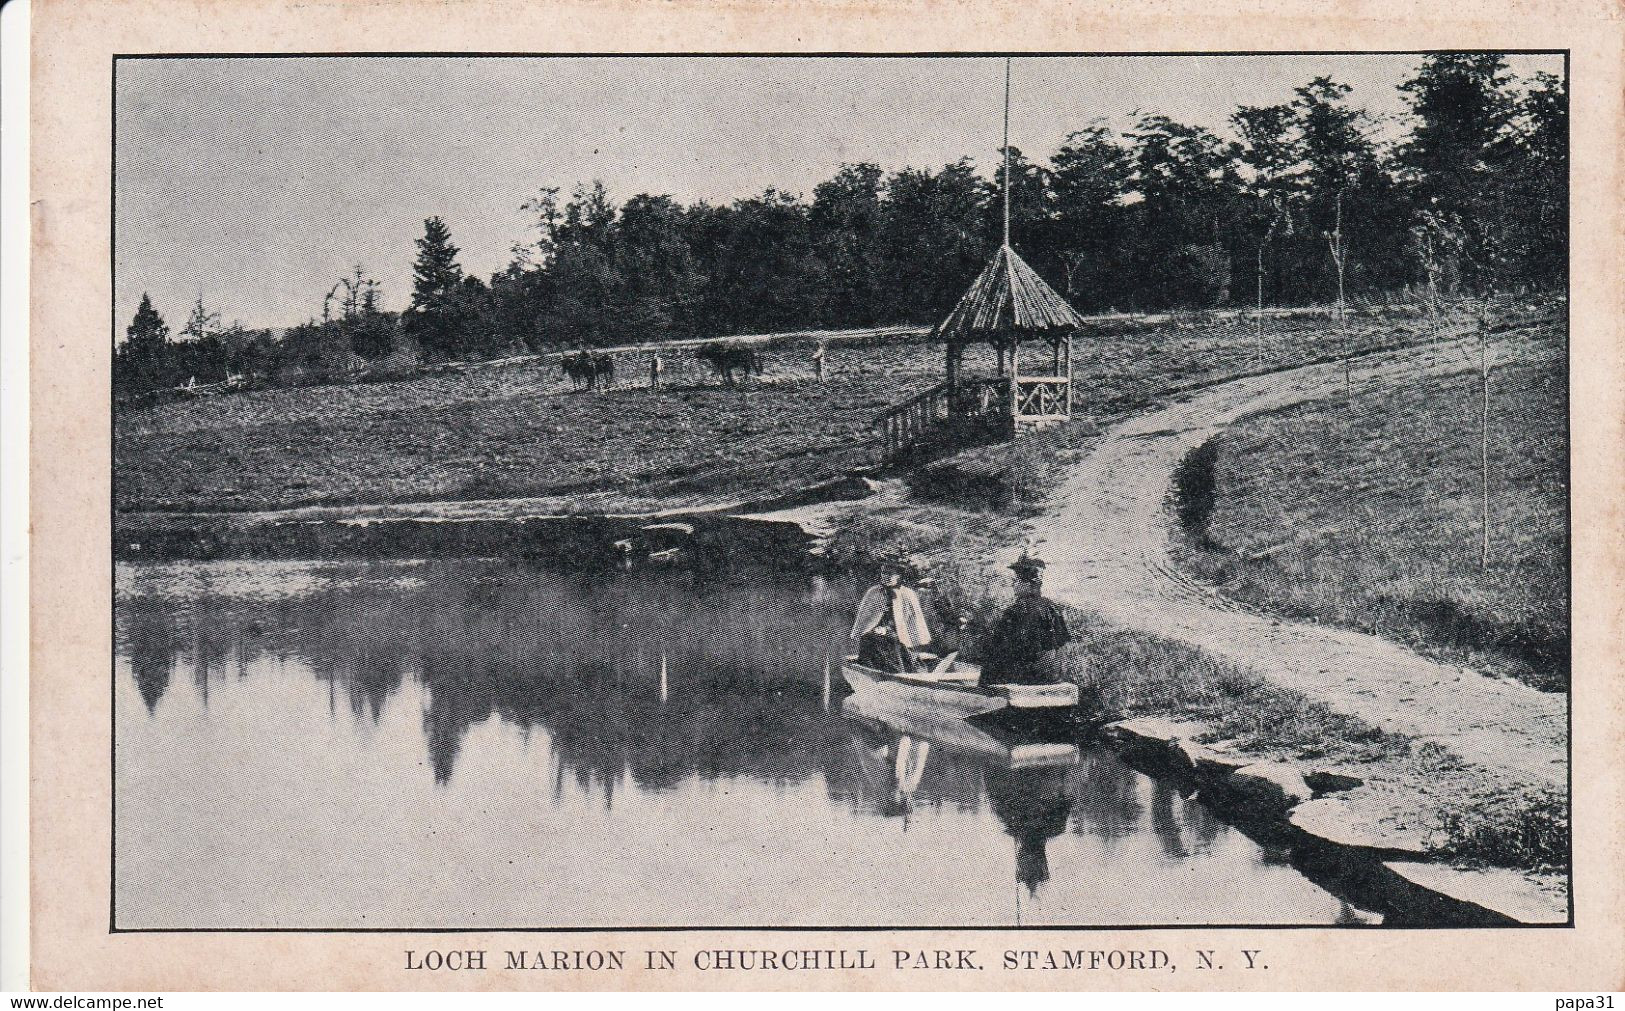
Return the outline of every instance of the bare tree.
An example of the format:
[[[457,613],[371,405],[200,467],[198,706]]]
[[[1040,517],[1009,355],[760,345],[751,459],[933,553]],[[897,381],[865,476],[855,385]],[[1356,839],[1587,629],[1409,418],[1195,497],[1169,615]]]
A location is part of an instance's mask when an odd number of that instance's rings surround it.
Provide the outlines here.
[[[1459,219],[1453,214],[1424,209],[1418,212],[1418,223],[1411,228],[1412,250],[1427,279],[1428,305],[1430,314],[1435,320],[1439,317],[1440,283],[1459,263],[1464,251],[1465,237]]]
[[[1336,197],[1335,208],[1334,228],[1326,234],[1330,254],[1337,273],[1337,289],[1336,306],[1337,318],[1340,326],[1344,323],[1345,311],[1345,277],[1347,250],[1342,225],[1343,193],[1339,192]]]
[[[360,315],[377,311],[378,283],[374,280],[366,277],[362,265],[354,266],[352,276],[341,278],[327,293],[323,302],[322,318],[324,323],[333,320],[332,310],[335,298],[342,290],[343,294],[339,299],[339,320],[350,320]]]
[[[1343,193],[1340,189],[1336,196],[1334,226],[1330,232],[1325,233],[1328,242],[1329,252],[1337,273],[1336,315],[1340,338],[1346,337],[1345,278],[1347,248],[1342,226]],[[1343,357],[1343,368],[1345,383],[1345,400],[1351,399],[1351,352]],[[1345,339],[1344,346],[1348,347]]]
[[[1270,202],[1272,210],[1267,225],[1257,241],[1256,252],[1255,339],[1261,346],[1263,333],[1263,294],[1265,272],[1264,255],[1279,231],[1290,237],[1293,233],[1293,222],[1291,213],[1284,198],[1275,195]]]

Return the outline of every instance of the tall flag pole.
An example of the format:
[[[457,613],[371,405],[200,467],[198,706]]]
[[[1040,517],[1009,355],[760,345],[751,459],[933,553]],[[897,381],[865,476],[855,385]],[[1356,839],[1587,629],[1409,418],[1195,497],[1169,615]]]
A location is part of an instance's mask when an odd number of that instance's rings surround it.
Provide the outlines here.
[[[1010,187],[1009,123],[1011,58],[1007,57],[1004,99],[1004,130],[1003,153],[1004,166],[1003,181],[1003,245],[1008,248],[1010,241]]]

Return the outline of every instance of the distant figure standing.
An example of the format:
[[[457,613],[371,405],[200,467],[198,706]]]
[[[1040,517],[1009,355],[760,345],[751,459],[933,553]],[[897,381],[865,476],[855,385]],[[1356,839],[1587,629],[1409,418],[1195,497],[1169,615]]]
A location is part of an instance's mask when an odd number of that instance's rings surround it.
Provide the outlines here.
[[[814,374],[816,380],[821,381],[823,379],[825,355],[825,346],[822,342],[815,346],[812,356],[811,362]]]
[[[649,384],[651,389],[659,389],[660,377],[664,367],[663,359],[657,354],[651,354],[649,361]]]
[[[889,672],[911,672],[915,670],[914,650],[930,644],[931,637],[922,606],[915,592],[903,584],[907,563],[901,556],[892,555],[881,561],[881,582],[868,590],[859,605],[851,634],[858,644],[857,662],[872,669]]]
[[[1017,561],[1009,566],[1014,574],[1016,599],[993,626],[982,646],[986,675],[1000,682],[1021,683],[1042,683],[1055,680],[1057,673],[1051,652],[1073,641],[1060,607],[1041,595],[1044,561],[1024,553]]]

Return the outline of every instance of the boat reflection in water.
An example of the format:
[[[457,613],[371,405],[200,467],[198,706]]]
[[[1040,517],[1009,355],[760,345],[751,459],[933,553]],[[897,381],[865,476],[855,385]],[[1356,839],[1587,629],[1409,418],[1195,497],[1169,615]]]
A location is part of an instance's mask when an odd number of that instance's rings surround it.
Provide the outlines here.
[[[964,721],[936,722],[850,703],[838,672],[857,587],[806,577],[708,578],[676,569],[594,576],[498,562],[387,563],[215,563],[119,567],[117,587],[115,921],[119,927],[332,927],[1012,924],[1329,923],[1346,913],[1338,900],[1188,799],[1097,751],[1068,743],[1006,740]]]
[[[1080,754],[1077,744],[1027,734],[1016,735],[992,725],[939,716],[918,706],[890,705],[873,697],[853,695],[842,706],[860,728],[853,736],[865,761],[865,772],[890,791],[891,803],[883,813],[907,815],[933,751],[972,757],[981,765],[983,791],[996,817],[1016,843],[1015,879],[1035,897],[1040,885],[1050,879],[1047,842],[1065,832],[1074,806],[1067,771],[1078,763]]]

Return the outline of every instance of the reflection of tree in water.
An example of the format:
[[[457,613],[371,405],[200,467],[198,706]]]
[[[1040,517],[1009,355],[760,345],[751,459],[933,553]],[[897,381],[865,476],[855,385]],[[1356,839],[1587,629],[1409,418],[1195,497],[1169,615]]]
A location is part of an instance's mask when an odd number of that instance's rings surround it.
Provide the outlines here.
[[[400,689],[405,676],[406,658],[398,654],[382,652],[374,647],[358,651],[352,656],[340,658],[330,675],[345,687],[348,705],[352,714],[358,719],[368,715],[375,724],[379,721],[385,701]]]
[[[848,720],[823,706],[826,659],[843,648],[856,590],[841,583],[774,584],[671,571],[614,575],[565,573],[521,564],[448,562],[421,566],[332,566],[324,582],[297,594],[232,597],[228,588],[204,587],[201,599],[133,595],[120,600],[121,622],[178,651],[205,641],[229,644],[242,667],[261,655],[296,659],[333,683],[357,719],[378,719],[388,699],[417,671],[424,687],[422,731],[436,783],[450,782],[467,732],[494,714],[522,731],[545,730],[563,781],[608,792],[626,777],[646,791],[669,788],[686,779],[743,776],[782,786],[822,774],[831,794],[857,798],[870,791],[847,743]],[[980,764],[954,755],[933,754],[915,796],[972,808],[980,803]],[[190,643],[165,639],[178,620],[165,604],[194,626]],[[670,682],[663,700],[659,684],[662,657]],[[153,655],[144,637],[142,658]]]
[[[201,704],[209,704],[210,680],[235,658],[234,668],[240,676],[260,632],[257,622],[245,621],[232,601],[206,585],[184,596],[118,592],[115,614],[115,635],[118,647],[130,660],[133,679],[150,713],[167,689],[179,661],[184,658],[190,665],[193,683],[198,687]]]
[[[1371,923],[1375,917],[1369,914],[1361,914],[1347,899],[1339,898],[1339,911],[1333,923],[1337,925],[1365,925]]]
[[[1071,772],[1074,795],[1086,800],[1079,808],[1072,831],[1110,841],[1129,836],[1139,829],[1145,811],[1138,796],[1138,783],[1143,777],[1112,757],[1086,751],[1082,760]]]
[[[152,598],[138,598],[127,605],[122,602],[118,614],[118,636],[121,646],[129,661],[133,680],[149,714],[153,712],[170,684],[183,644],[179,638],[182,628],[160,600]]]
[[[990,764],[984,768],[983,779],[992,809],[1017,844],[1015,877],[1017,881],[1027,886],[1030,894],[1036,894],[1039,885],[1050,878],[1046,842],[1064,832],[1073,807],[1073,796],[1069,782],[1070,766],[1042,766],[1027,768],[1011,768]]]
[[[140,695],[149,713],[154,712],[157,704],[169,686],[177,660],[177,649],[164,637],[134,636],[130,642],[129,653],[132,675]]]
[[[494,707],[488,674],[477,658],[467,654],[442,651],[426,651],[420,655],[426,695],[422,724],[435,781],[442,785],[449,782],[463,737],[471,727],[489,718]]]
[[[449,782],[466,732],[494,712],[522,730],[547,729],[558,760],[579,783],[610,786],[627,773],[644,788],[665,788],[689,776],[750,775],[777,784],[802,780],[830,761],[832,717],[822,711],[822,677],[829,644],[849,619],[846,595],[715,579],[698,599],[685,574],[593,578],[516,565],[446,563],[405,570],[417,585],[401,587],[398,569],[381,569],[388,578],[349,578],[300,595],[255,599],[232,598],[209,588],[207,602],[186,601],[214,640],[236,643],[240,665],[261,654],[296,658],[346,693],[353,714],[375,719],[413,667],[420,668],[425,689],[423,731],[436,781]],[[155,636],[175,626],[175,616],[162,613],[158,598],[135,595],[120,604],[127,619],[143,608],[154,612],[142,627]],[[658,682],[664,655],[671,685],[663,704]]]
[[[1174,804],[1178,791],[1172,786],[1161,779],[1152,779],[1151,822],[1153,831],[1165,855],[1174,859],[1183,859],[1190,856],[1183,835],[1183,827],[1179,818],[1174,811]]]

